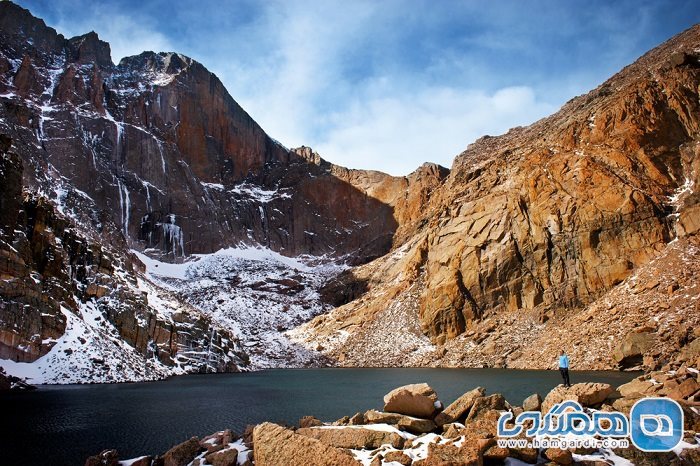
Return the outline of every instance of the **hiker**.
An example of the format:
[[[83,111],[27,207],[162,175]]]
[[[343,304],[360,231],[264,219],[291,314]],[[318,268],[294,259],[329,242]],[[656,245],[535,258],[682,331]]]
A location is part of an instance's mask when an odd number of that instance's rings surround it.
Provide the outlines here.
[[[570,387],[569,372],[569,359],[564,350],[561,350],[559,358],[559,370],[563,378],[566,387]]]

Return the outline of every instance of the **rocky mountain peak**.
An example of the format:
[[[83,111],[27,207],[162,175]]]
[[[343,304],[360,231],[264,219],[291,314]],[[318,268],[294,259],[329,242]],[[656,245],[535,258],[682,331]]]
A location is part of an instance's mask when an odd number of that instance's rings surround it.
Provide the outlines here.
[[[38,53],[60,53],[65,46],[65,38],[54,29],[46,25],[43,20],[35,17],[29,11],[10,1],[1,1],[0,6],[0,31],[3,47],[11,47],[18,55],[30,52],[34,55]]]
[[[114,66],[112,62],[110,45],[107,42],[100,40],[96,32],[92,31],[88,33],[68,40],[75,52],[74,61],[80,64],[89,64],[94,63],[104,68],[108,68]]]

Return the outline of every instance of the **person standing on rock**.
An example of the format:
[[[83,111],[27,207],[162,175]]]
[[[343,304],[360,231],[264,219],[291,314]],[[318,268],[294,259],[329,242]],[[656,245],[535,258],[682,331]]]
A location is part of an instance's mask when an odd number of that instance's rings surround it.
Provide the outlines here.
[[[564,350],[561,349],[559,359],[559,370],[563,378],[566,387],[570,387],[569,372],[569,359]]]

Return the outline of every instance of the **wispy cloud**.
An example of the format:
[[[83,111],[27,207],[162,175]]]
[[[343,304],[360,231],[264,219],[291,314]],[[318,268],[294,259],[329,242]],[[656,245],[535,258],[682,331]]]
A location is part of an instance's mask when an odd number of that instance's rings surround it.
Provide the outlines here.
[[[568,99],[591,88],[653,46],[700,19],[694,0],[622,0],[612,3],[602,0],[581,3],[550,0],[482,2],[411,0],[355,1],[273,0],[266,1],[174,0],[61,0],[18,0],[67,35],[78,35],[93,29],[111,43],[114,59],[148,50],[179,51],[195,58],[217,74],[235,98],[269,134],[288,146],[311,145],[330,161],[352,167],[380,169],[395,174],[406,174],[427,160],[450,166],[453,157],[482,134],[501,134],[512,126],[528,124],[555,110]]]
[[[59,17],[57,24],[51,25],[68,37],[80,35],[92,30],[96,31],[101,39],[110,43],[112,59],[117,64],[121,58],[139,54],[144,51],[174,51],[172,42],[165,34],[156,30],[150,18],[146,17],[139,18],[122,11],[114,5],[101,5],[97,3],[87,5],[82,5],[82,10],[80,15],[71,14],[71,10],[58,10]]]

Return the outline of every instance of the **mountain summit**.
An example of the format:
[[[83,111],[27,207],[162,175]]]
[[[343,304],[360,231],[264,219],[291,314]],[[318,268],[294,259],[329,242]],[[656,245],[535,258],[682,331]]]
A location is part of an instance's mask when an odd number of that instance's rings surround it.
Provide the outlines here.
[[[181,373],[315,365],[363,365],[547,367],[550,355],[563,344],[581,368],[656,367],[695,337],[691,330],[700,323],[696,305],[700,216],[694,189],[698,180],[700,28],[695,26],[656,48],[588,94],[572,99],[556,114],[501,136],[481,138],[456,158],[451,170],[427,163],[405,178],[335,166],[307,147],[290,150],[268,136],[203,65],[181,54],[147,52],[112,63],[109,45],[92,32],[68,40],[26,10],[8,1],[0,3],[0,131],[2,138],[0,205],[0,357],[9,371],[47,382],[143,380]]]

